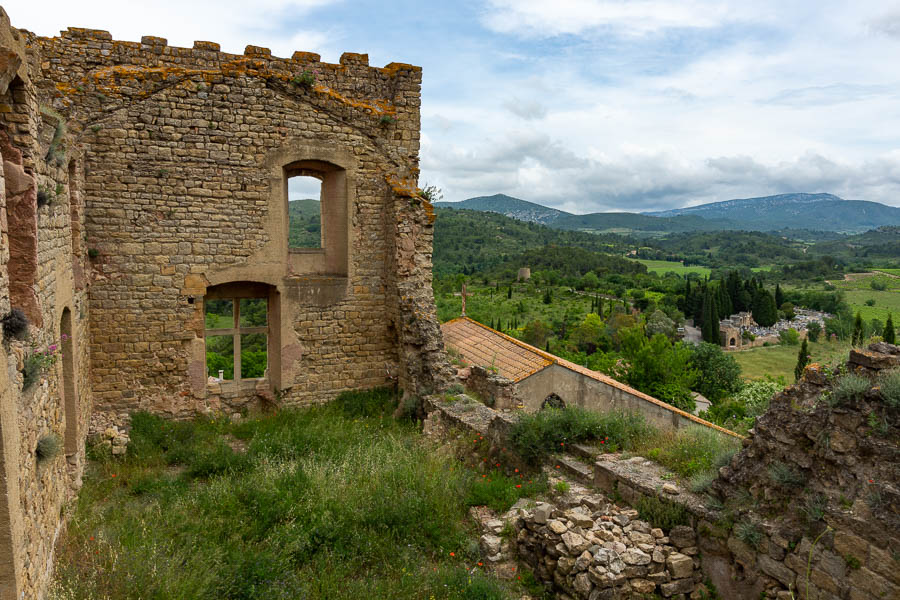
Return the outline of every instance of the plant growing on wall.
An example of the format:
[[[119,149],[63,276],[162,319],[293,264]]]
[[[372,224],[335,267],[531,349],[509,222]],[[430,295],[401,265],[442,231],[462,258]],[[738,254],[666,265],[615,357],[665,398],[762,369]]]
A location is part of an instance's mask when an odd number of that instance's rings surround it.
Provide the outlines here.
[[[306,89],[311,89],[315,83],[315,77],[313,73],[308,70],[304,70],[303,72],[295,76],[291,80],[291,84]]]
[[[27,317],[21,309],[13,308],[10,312],[1,319],[3,332],[5,339],[14,339],[23,340],[27,336],[29,323]]]
[[[40,351],[33,347],[30,355],[25,358],[23,370],[23,390],[30,388],[50,366],[52,366],[62,356],[60,343],[53,343],[48,346],[46,350]],[[68,335],[62,334],[62,341],[68,340]]]
[[[46,463],[53,458],[59,455],[62,448],[62,440],[57,434],[53,433],[41,437],[38,441],[35,450],[35,454],[38,464]]]

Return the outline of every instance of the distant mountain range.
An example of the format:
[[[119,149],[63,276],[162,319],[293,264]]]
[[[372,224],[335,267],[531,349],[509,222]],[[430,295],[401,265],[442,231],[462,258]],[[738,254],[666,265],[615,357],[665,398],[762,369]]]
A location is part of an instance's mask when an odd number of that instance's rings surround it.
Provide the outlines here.
[[[601,232],[634,232],[661,235],[666,233],[723,230],[774,231],[785,229],[800,229],[855,233],[887,225],[900,225],[900,209],[874,202],[842,199],[832,194],[795,193],[755,198],[737,199],[663,211],[644,213],[595,213],[584,215],[576,215],[501,194],[473,198],[459,202],[438,202],[436,207],[466,209],[499,213],[520,220],[538,223],[561,229]]]

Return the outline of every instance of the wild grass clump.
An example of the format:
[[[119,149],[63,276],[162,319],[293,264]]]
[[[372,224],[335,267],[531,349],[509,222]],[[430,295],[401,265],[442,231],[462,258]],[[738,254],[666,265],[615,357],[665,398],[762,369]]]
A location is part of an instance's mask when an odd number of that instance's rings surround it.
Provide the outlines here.
[[[579,407],[567,407],[565,408],[547,408],[536,413],[524,415],[513,428],[510,434],[510,443],[514,451],[531,465],[536,465],[547,456],[556,451],[564,450],[567,444],[598,439],[604,446],[612,450],[633,448],[643,438],[655,431],[640,415],[617,412],[603,414],[585,410]]]
[[[697,493],[704,493],[718,476],[717,472],[713,470],[703,471],[696,473],[689,478],[689,487],[692,492]]]
[[[740,446],[740,440],[707,427],[699,426],[692,426],[673,433],[669,432],[659,435],[654,439],[647,440],[645,451],[647,457],[658,462],[672,471],[685,477],[691,477],[699,473],[713,471],[728,462]]]
[[[126,599],[149,598],[472,598],[495,599],[509,597],[505,585],[471,570],[478,558],[465,519],[468,503],[485,501],[500,508],[527,491],[527,483],[497,474],[489,483],[451,458],[426,447],[413,425],[388,417],[397,400],[395,395],[382,391],[344,395],[331,404],[233,423],[223,418],[174,423],[142,412],[132,416],[131,442],[124,461],[107,457],[91,463],[56,565],[56,597]]]
[[[643,496],[636,503],[635,508],[639,513],[641,519],[647,521],[653,525],[667,531],[676,526],[690,524],[690,516],[682,505],[675,504],[655,497]]]
[[[59,455],[63,445],[60,436],[56,434],[49,434],[38,439],[35,450],[36,459],[39,464],[45,463]]]
[[[801,487],[805,482],[805,478],[791,466],[779,461],[775,461],[770,465],[768,470],[771,480],[776,484],[783,487]]]
[[[862,398],[867,391],[872,385],[869,379],[860,375],[851,373],[842,376],[835,382],[832,391],[833,405],[839,405],[845,402],[852,401],[856,401]]]
[[[745,519],[734,525],[734,535],[741,541],[757,550],[762,540],[762,534],[755,523],[748,519]]]
[[[881,396],[884,402],[890,407],[896,409],[900,408],[900,369],[893,369],[884,371],[880,375],[878,381]]]

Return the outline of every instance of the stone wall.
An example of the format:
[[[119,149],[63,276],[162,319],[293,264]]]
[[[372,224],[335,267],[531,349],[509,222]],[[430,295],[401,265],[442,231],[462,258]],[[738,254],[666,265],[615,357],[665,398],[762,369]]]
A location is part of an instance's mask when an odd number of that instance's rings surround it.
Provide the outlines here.
[[[107,32],[72,28],[51,39],[14,29],[0,8],[0,234],[0,317],[20,308],[31,322],[27,340],[0,339],[0,600],[41,597],[52,573],[53,544],[63,529],[62,507],[80,485],[91,418],[95,431],[126,425],[129,411],[143,409],[178,417],[257,404],[301,404],[326,401],[344,390],[398,383],[408,394],[423,395],[442,389],[449,377],[431,291],[432,206],[417,191],[421,69],[401,63],[369,68],[366,55],[345,53],[338,64],[322,63],[316,54],[297,52],[290,59],[274,58],[265,47],[248,46],[243,55],[222,53],[214,42],[196,42],[193,48],[170,48],[164,39],[148,36],[140,42],[115,42]],[[211,385],[207,379],[204,304],[207,295],[223,290],[263,290],[268,302],[268,368],[264,377]],[[323,179],[323,249],[288,248],[287,178],[310,173]],[[29,354],[51,353],[36,382],[25,390],[23,373]],[[38,460],[38,440],[59,438],[61,454]]]
[[[31,598],[40,596],[52,573],[53,546],[63,527],[62,507],[79,485],[84,462],[84,437],[91,408],[89,379],[88,306],[84,279],[76,280],[78,235],[84,224],[75,187],[80,176],[79,152],[59,115],[40,101],[29,62],[26,36],[11,27],[7,16],[0,10],[0,152],[4,164],[0,177],[0,318],[19,308],[29,320],[27,336],[17,340],[0,333],[0,513],[0,598]],[[30,355],[47,353],[45,368],[36,370],[33,383],[26,387],[23,371]]]
[[[474,365],[468,369],[468,375],[465,379],[465,387],[479,398],[488,406],[497,410],[508,410],[522,407],[517,392],[517,386],[513,381],[481,366]]]
[[[515,548],[518,558],[529,565],[539,580],[553,583],[558,591],[571,597],[589,600],[650,597],[655,594],[665,598],[682,597],[702,589],[699,552],[694,531],[690,527],[678,526],[666,532],[638,518],[638,511],[631,509],[621,509],[602,495],[581,496],[575,506],[559,507],[541,501],[532,509],[523,511],[515,525]]]
[[[71,28],[55,38],[28,37],[35,51],[31,59],[43,100],[65,118],[74,139],[84,150],[85,243],[92,252],[90,299],[93,390],[98,410],[117,415],[139,408],[181,417],[208,410],[235,409],[255,402],[297,404],[326,401],[342,391],[397,382],[407,391],[426,393],[443,386],[447,371],[434,318],[430,255],[433,216],[429,203],[417,196],[420,68],[398,63],[373,69],[365,55],[344,53],[339,64],[322,63],[316,54],[298,52],[288,59],[272,57],[267,48],[248,46],[243,55],[223,53],[213,42],[195,42],[193,49],[169,47],[163,38],[147,36],[140,43],[114,41],[107,32]],[[269,291],[268,372],[263,379],[207,385],[203,299],[213,285],[264,284]],[[322,216],[326,240],[321,252],[288,248],[286,181],[290,174],[322,171],[324,185]]]

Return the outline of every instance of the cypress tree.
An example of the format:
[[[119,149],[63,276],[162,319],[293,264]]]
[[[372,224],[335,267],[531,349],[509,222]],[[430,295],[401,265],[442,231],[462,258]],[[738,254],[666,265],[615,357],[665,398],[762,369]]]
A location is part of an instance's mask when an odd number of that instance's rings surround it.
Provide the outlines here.
[[[549,338],[546,343],[545,351],[549,353],[550,351],[550,345]]]
[[[895,331],[891,313],[889,313],[885,326],[883,338],[886,343],[895,344],[896,342]]]
[[[863,338],[863,328],[861,315],[859,311],[858,311],[855,318],[854,324],[854,328],[852,334],[851,341],[853,346],[858,346],[862,344]]]
[[[780,284],[776,284],[775,295],[775,299],[776,306],[779,310],[785,301],[783,293],[780,287]]]
[[[795,367],[795,380],[799,381],[803,374],[805,367],[810,362],[810,358],[808,348],[807,339],[804,337],[800,350],[799,350],[797,363]]]
[[[510,299],[512,298],[512,289],[511,284],[508,289],[507,298]]]
[[[718,313],[714,297],[711,291],[707,288],[704,294],[702,304],[701,331],[701,337],[703,341],[714,344],[719,345],[720,343],[719,324]]]

